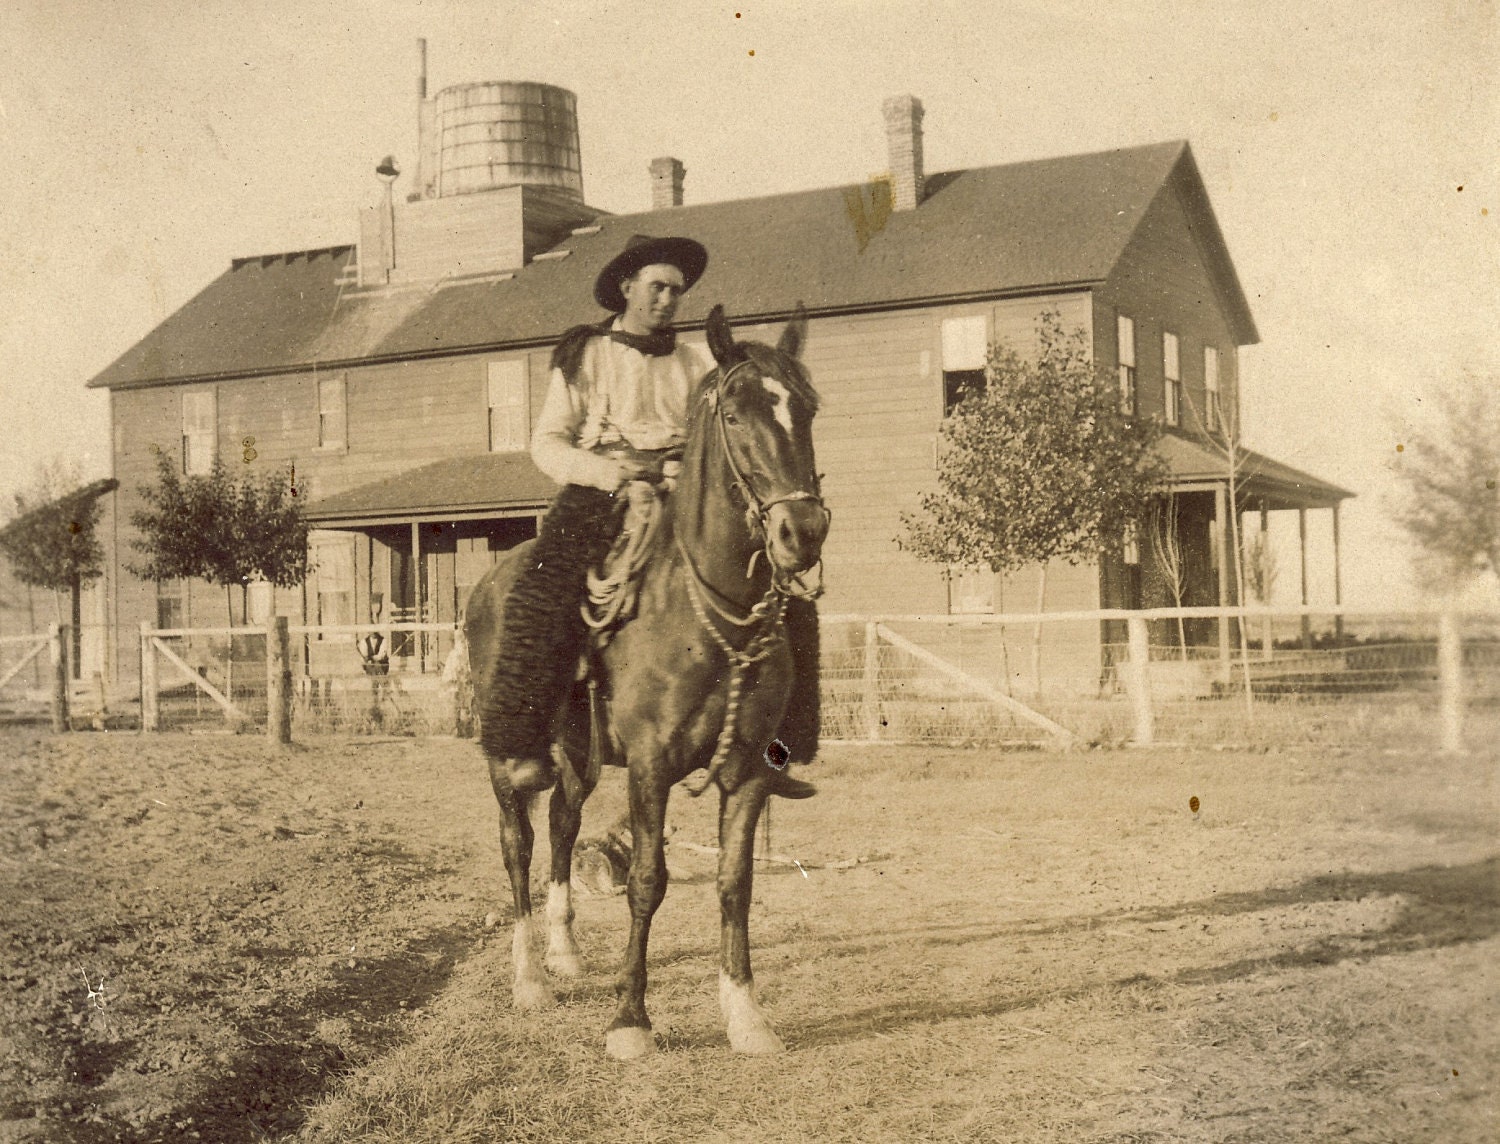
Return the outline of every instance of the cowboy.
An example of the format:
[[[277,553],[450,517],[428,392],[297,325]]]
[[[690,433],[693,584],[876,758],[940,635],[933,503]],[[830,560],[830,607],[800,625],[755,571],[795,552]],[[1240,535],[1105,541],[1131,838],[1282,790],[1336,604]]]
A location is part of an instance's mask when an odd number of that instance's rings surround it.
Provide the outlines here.
[[[549,391],[532,437],[531,456],[538,467],[562,487],[542,522],[532,556],[519,571],[506,604],[502,642],[492,692],[482,716],[487,750],[506,759],[509,782],[520,793],[548,789],[558,777],[550,756],[555,713],[570,683],[586,631],[580,612],[587,572],[604,558],[620,526],[619,503],[651,487],[641,482],[660,479],[663,463],[681,454],[690,393],[711,365],[692,347],[678,342],[672,324],[681,298],[701,277],[709,260],[707,250],[693,239],[637,237],[597,275],[593,297],[612,316],[598,325],[577,326],[565,333],[553,353]],[[785,755],[779,756],[772,793],[795,798],[809,797],[816,789],[782,771]],[[816,618],[813,612],[812,655],[816,655]],[[816,740],[816,730],[798,737]]]

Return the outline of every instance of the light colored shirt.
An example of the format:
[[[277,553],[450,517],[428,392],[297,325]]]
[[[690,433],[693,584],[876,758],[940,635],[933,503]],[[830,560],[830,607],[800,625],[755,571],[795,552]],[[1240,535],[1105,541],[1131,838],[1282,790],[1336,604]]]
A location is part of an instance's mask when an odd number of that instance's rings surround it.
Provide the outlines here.
[[[552,370],[547,397],[532,435],[531,456],[540,470],[560,484],[580,484],[613,492],[621,484],[618,462],[590,451],[597,447],[623,443],[640,450],[660,450],[683,442],[688,398],[709,367],[699,350],[679,341],[671,355],[649,356],[602,336],[588,341],[575,380],[570,384],[559,369]]]

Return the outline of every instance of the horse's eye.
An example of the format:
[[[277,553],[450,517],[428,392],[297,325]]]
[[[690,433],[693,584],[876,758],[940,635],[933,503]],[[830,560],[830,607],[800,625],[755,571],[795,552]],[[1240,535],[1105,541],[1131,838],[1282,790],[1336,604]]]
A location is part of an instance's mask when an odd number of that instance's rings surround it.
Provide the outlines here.
[[[739,424],[739,420],[735,414],[725,411],[724,418],[726,424],[734,426]]]

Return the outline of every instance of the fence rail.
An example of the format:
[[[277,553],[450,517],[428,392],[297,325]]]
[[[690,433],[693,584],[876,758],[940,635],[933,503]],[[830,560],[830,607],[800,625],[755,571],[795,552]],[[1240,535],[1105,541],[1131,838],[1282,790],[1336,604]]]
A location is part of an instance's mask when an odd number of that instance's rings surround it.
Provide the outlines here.
[[[823,737],[840,742],[983,745],[1364,743],[1383,733],[1453,751],[1500,731],[1500,612],[1425,609],[1206,607],[985,615],[829,614],[822,616]],[[233,725],[265,727],[274,741],[323,730],[463,733],[472,721],[461,635],[456,624],[387,623],[329,626],[294,624],[283,618],[265,628],[141,628],[141,724],[147,729]],[[0,673],[15,671],[17,654],[35,659],[52,647],[54,665],[66,665],[65,629],[0,641]],[[67,722],[66,666],[56,675],[54,726]]]

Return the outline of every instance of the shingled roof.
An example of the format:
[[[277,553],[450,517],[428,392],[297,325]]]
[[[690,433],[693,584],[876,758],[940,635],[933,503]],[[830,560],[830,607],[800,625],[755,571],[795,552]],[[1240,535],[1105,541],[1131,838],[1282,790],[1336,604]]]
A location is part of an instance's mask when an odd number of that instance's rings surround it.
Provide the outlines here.
[[[1355,497],[1354,493],[1253,450],[1241,447],[1237,476],[1238,494],[1249,501],[1264,500],[1268,509],[1330,507],[1345,499]],[[1202,441],[1169,432],[1162,437],[1158,447],[1169,468],[1175,485],[1227,482],[1227,453]]]
[[[332,527],[347,526],[349,521],[389,517],[404,520],[529,508],[549,502],[558,486],[538,470],[527,454],[483,454],[447,458],[313,502],[306,511],[310,523]]]
[[[707,273],[679,310],[679,324],[690,329],[722,300],[737,320],[768,320],[788,314],[802,301],[812,314],[854,312],[1095,285],[1107,279],[1154,198],[1173,182],[1187,198],[1240,343],[1255,341],[1254,327],[1187,144],[1181,141],[928,176],[926,198],[916,210],[889,212],[886,184],[856,185],[600,218],[514,274],[414,287],[358,289],[352,284],[355,250],[348,246],[236,260],[224,274],[93,379],[89,386],[113,388],[232,377],[548,344],[569,326],[600,317],[591,300],[593,278],[633,234],[676,234],[697,238],[712,252]]]

